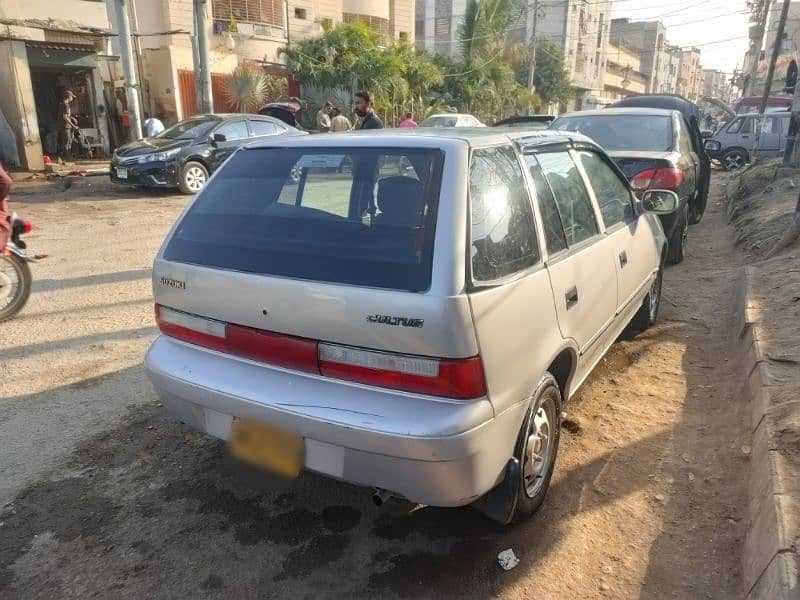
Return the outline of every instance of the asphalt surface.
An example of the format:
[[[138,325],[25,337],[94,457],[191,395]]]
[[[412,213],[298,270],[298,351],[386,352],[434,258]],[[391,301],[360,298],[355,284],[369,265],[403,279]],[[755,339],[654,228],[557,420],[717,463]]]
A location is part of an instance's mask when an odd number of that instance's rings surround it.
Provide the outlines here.
[[[0,326],[0,596],[5,599],[60,598],[481,598],[728,598],[740,596],[740,558],[746,501],[747,440],[737,382],[729,359],[731,308],[739,261],[717,202],[704,222],[691,230],[689,260],[667,272],[661,324],[638,339],[618,342],[575,399],[567,405],[571,426],[565,430],[551,491],[543,508],[529,521],[510,528],[498,527],[471,509],[420,509],[395,499],[380,509],[371,504],[370,491],[307,473],[292,481],[280,480],[231,460],[221,442],[193,431],[169,417],[150,388],[140,361],[155,336],[148,269],[162,238],[188,200],[179,195],[138,192],[85,183],[62,193],[25,196],[12,205],[38,227],[28,238],[31,248],[51,257],[34,267],[35,289],[25,313]],[[511,547],[522,563],[509,573],[498,568],[497,553]]]

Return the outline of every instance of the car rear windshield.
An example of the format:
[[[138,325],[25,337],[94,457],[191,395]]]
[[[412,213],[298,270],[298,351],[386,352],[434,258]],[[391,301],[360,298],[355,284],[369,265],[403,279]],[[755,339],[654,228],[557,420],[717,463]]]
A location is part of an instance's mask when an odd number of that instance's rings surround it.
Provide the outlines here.
[[[648,115],[604,115],[584,116],[577,115],[569,117],[563,117],[556,120],[552,127],[559,130],[578,132],[588,136],[608,151],[646,151],[662,152],[671,151],[673,147],[673,135],[672,118],[668,116]]]
[[[435,222],[444,153],[438,150],[387,148],[325,148],[256,148],[239,151],[215,176],[186,212],[164,252],[167,260],[252,273],[352,285],[415,291],[426,291],[430,285]]]

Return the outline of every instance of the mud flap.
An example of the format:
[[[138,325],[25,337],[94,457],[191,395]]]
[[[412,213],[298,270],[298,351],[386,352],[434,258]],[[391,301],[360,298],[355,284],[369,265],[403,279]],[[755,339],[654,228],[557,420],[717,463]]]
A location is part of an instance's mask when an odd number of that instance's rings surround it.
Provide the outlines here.
[[[514,517],[521,481],[519,460],[513,456],[507,463],[503,480],[494,488],[474,503],[474,507],[492,520],[504,525],[510,524]]]

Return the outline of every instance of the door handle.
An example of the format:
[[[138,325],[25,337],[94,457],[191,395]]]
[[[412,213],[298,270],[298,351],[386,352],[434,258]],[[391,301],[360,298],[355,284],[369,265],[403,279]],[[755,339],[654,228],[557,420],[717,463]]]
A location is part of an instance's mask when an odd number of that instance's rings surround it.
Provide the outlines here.
[[[577,287],[574,286],[565,292],[566,308],[569,309],[577,305],[579,299]]]
[[[628,259],[626,251],[622,251],[619,255],[619,259],[620,265],[623,268],[627,265],[628,261]]]

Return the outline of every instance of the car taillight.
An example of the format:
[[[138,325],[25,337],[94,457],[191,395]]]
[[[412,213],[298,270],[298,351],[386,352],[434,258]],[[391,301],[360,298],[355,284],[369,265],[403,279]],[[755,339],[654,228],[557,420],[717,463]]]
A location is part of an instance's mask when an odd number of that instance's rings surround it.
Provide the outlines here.
[[[199,317],[165,307],[156,305],[156,320],[160,330],[165,335],[191,343],[212,349],[225,351],[227,347],[226,332],[226,323]]]
[[[301,371],[318,374],[319,370],[317,358],[317,342],[311,340],[235,325],[228,324],[227,331],[228,352],[241,357],[278,366]]]
[[[636,174],[631,180],[631,187],[634,191],[641,192],[649,189],[668,190],[675,190],[684,182],[685,176],[682,170],[675,168],[662,168],[658,169],[649,169]]]
[[[160,330],[164,335],[193,344],[260,362],[327,377],[409,392],[464,400],[477,398],[487,395],[482,362],[479,357],[464,359],[438,359],[374,351],[333,344],[231,324],[204,318],[156,305],[156,319]]]
[[[371,385],[423,394],[460,399],[471,399],[480,397],[486,394],[486,389],[481,360],[477,357],[460,360],[441,360],[365,350],[323,343],[319,343],[319,362],[321,375]]]

